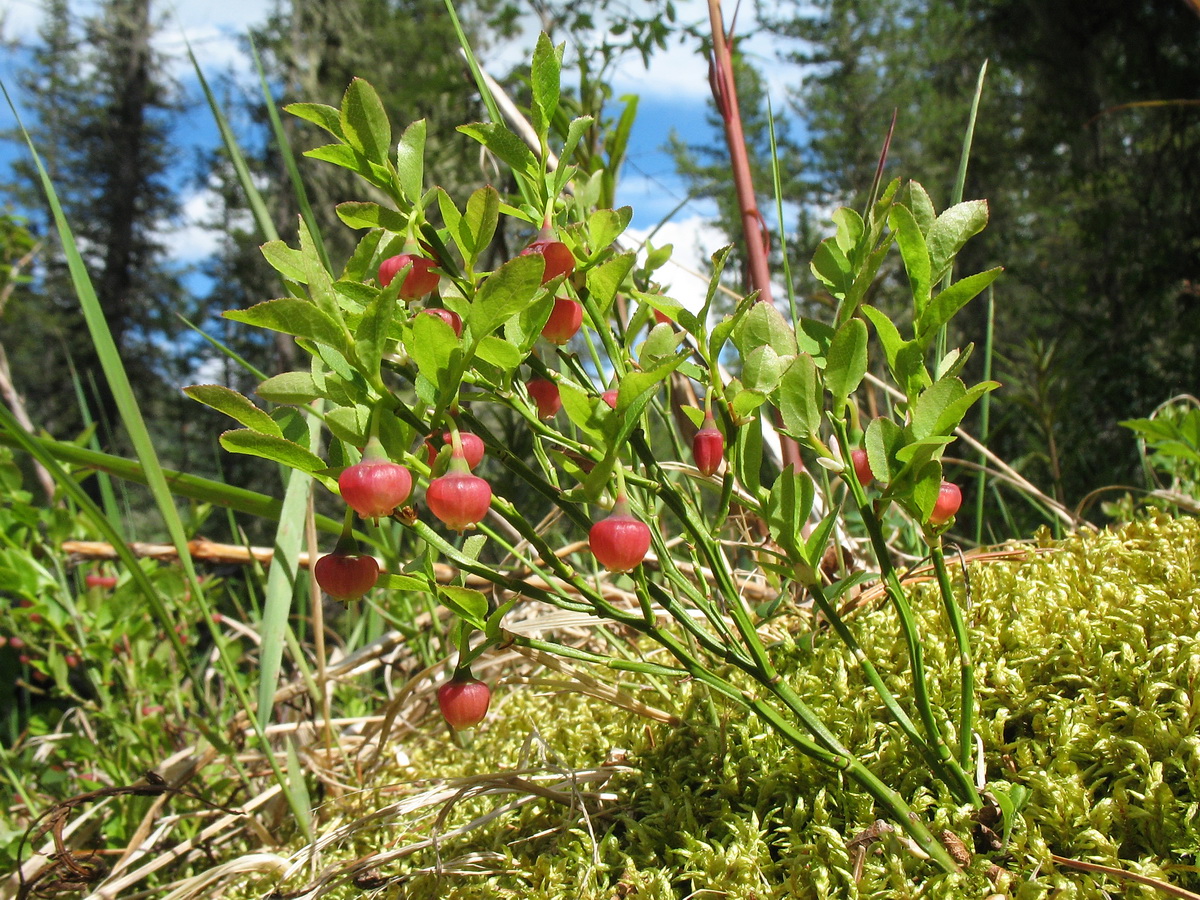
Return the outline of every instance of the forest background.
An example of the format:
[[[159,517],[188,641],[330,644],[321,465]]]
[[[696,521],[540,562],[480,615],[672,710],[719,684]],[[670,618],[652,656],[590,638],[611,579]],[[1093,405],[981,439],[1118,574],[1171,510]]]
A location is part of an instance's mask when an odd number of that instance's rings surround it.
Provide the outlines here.
[[[988,64],[964,196],[989,200],[993,226],[964,252],[964,271],[1006,265],[992,297],[961,315],[956,340],[995,347],[992,376],[1004,384],[992,402],[987,444],[1050,494],[1101,519],[1094,490],[1142,482],[1134,435],[1118,425],[1200,385],[1200,13],[1189,0],[1033,3],[1016,0],[818,0],[741,9],[736,22],[739,85],[762,209],[773,211],[768,121],[774,115],[782,184],[782,230],[804,314],[822,317],[821,296],[806,267],[834,206],[862,206],[894,111],[888,173],[921,180],[939,207],[946,204],[980,66]],[[167,8],[144,0],[45,0],[36,33],[2,29],[10,44],[4,79],[34,137],[85,253],[99,297],[166,466],[276,493],[254,460],[220,454],[221,417],[185,398],[178,388],[203,379],[251,391],[252,377],[199,336],[207,331],[267,373],[286,369],[294,350],[220,320],[220,312],[271,298],[275,289],[231,168],[215,142],[188,150],[192,123],[205,116]],[[627,164],[617,200],[634,204],[641,235],[676,210],[654,244],[673,239],[681,256],[737,238],[739,229],[725,146],[714,115],[701,111],[707,16],[703,3],[469,1],[457,6],[492,73],[520,100],[522,63],[539,29],[568,44],[566,71],[578,73],[575,101],[612,122],[641,82],[648,93],[635,139],[654,165]],[[441,0],[350,0],[337,4],[300,0],[275,5],[250,29],[270,88],[280,104],[301,100],[336,104],[352,76],[368,75],[396,123],[429,119],[429,177],[459,199],[481,178],[479,150],[453,126],[485,114],[468,80]],[[9,131],[0,176],[0,346],[5,403],[24,405],[33,425],[62,440],[82,437],[113,453],[127,449],[29,161]],[[282,237],[293,240],[297,211],[269,131],[248,43],[236,55],[208,54],[202,41],[193,49],[233,119]],[[325,167],[304,162],[304,174],[334,257],[348,254],[353,235],[332,214],[347,185]],[[985,540],[1023,534],[1041,519],[995,486],[982,507]],[[202,192],[206,256],[180,255],[178,237],[186,206]],[[688,101],[674,105],[693,119],[668,133],[663,86]],[[889,293],[904,277],[894,270],[881,276],[872,302],[890,312]],[[287,123],[298,149],[320,141],[304,123]],[[495,250],[499,260],[516,249],[502,232]],[[775,239],[773,260],[782,279],[782,241]],[[968,534],[975,505],[969,497],[963,518]],[[702,80],[680,89],[679,72]],[[990,355],[976,352],[974,378]],[[676,292],[695,291],[681,273]]]

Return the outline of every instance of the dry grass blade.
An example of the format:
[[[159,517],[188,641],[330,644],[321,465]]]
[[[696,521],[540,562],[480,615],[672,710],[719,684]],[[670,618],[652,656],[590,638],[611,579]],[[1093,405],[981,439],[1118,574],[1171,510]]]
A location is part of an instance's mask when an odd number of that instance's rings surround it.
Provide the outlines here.
[[[1172,885],[1163,881],[1121,869],[1064,857],[1052,854],[1051,859],[1057,864],[1089,872],[1108,875],[1119,880],[1132,881],[1152,888],[1166,895],[1187,900],[1200,900],[1200,895]]]

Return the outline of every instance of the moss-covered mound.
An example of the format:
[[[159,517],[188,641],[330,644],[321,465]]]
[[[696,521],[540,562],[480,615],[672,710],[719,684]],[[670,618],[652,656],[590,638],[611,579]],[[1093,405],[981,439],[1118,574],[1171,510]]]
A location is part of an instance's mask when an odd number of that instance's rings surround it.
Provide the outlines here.
[[[381,861],[378,881],[335,889],[326,896],[360,896],[363,887],[378,886],[382,897],[579,899],[955,897],[1081,898],[1161,896],[1154,888],[1068,866],[1052,856],[1088,861],[1200,891],[1195,859],[1200,832],[1200,701],[1196,682],[1200,672],[1200,521],[1161,519],[1043,545],[1044,551],[971,566],[967,593],[979,674],[979,720],[988,784],[1027,787],[1030,798],[1013,824],[1007,850],[977,853],[962,875],[946,875],[908,853],[895,837],[854,842],[877,818],[871,799],[792,751],[760,723],[740,715],[701,689],[682,684],[640,688],[643,701],[679,714],[686,724],[670,727],[585,696],[537,686],[501,688],[493,714],[469,750],[453,747],[436,728],[408,751],[401,792],[438,780],[501,773],[463,788],[456,801],[407,815],[399,808],[323,854],[326,864],[438,837],[436,845]],[[950,829],[972,845],[979,833],[968,809],[956,809],[880,713],[880,704],[833,636],[797,616],[795,629],[774,648],[790,681],[877,772],[910,799],[936,829]],[[949,728],[957,709],[958,667],[936,595],[918,592],[933,690]],[[868,652],[906,697],[905,653],[889,609],[860,611],[852,624]],[[589,780],[608,758],[626,761],[606,783]],[[477,819],[507,803],[512,809],[481,824]]]

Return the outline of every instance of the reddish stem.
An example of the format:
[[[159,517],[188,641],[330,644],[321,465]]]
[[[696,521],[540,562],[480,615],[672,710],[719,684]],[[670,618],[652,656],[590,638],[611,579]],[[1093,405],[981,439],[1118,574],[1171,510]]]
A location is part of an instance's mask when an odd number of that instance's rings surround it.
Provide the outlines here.
[[[767,252],[769,244],[767,227],[757,205],[737,96],[731,52],[726,37],[719,0],[708,0],[713,43],[713,66],[710,78],[715,101],[723,120],[735,189],[744,233],[750,289],[759,291],[760,301],[773,304]],[[793,465],[799,472],[803,467],[798,445],[794,440],[780,435],[783,466]]]

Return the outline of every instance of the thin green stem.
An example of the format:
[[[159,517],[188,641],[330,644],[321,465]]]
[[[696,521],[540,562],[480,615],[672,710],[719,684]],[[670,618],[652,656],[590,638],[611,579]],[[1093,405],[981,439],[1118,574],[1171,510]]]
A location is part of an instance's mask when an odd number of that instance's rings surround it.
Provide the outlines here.
[[[975,680],[972,651],[968,631],[961,608],[957,602],[946,565],[942,541],[939,536],[931,546],[931,554],[945,610],[956,641],[960,665],[960,703],[958,737],[959,745],[959,763],[964,770],[969,771],[972,763]],[[974,802],[980,802],[977,795]]]

